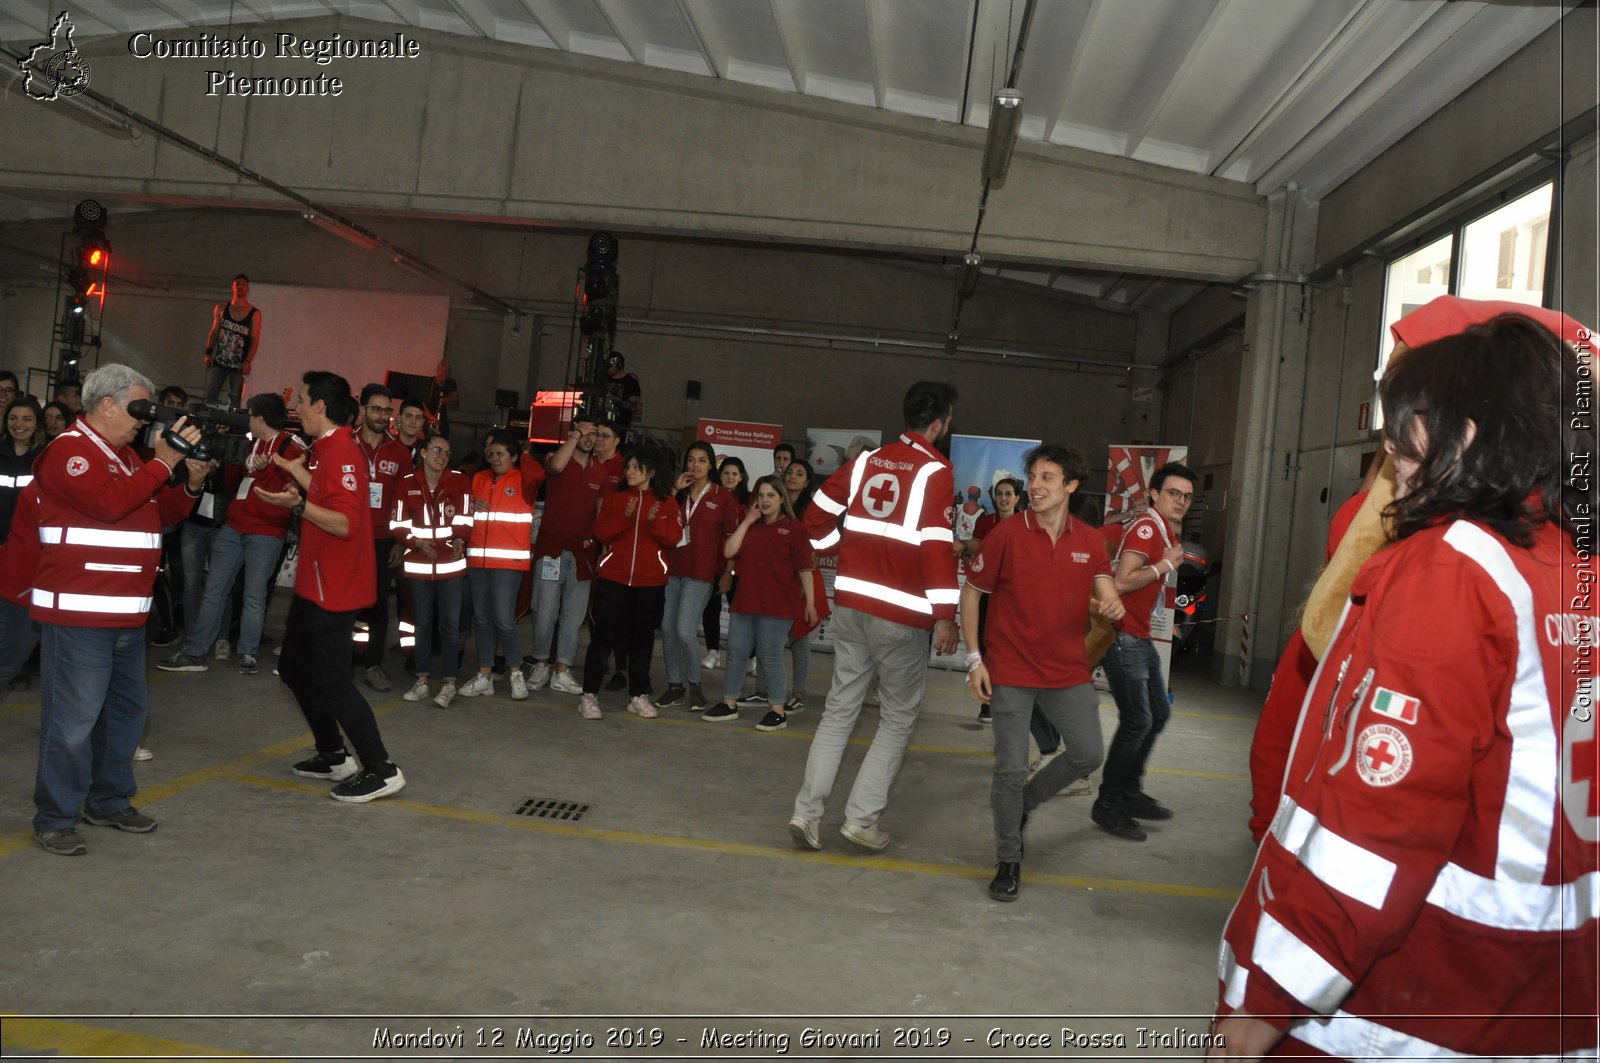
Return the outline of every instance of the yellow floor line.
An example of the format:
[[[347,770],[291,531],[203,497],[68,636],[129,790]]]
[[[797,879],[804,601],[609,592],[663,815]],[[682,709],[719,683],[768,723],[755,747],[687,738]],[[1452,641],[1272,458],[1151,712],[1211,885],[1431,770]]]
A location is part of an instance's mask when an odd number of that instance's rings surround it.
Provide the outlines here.
[[[497,814],[449,806],[432,805],[401,798],[385,798],[381,805],[459,822],[511,828],[561,836],[721,854],[820,863],[855,868],[980,879],[993,875],[988,868],[870,856],[804,851],[798,849],[592,827]],[[1238,890],[1067,875],[1029,873],[1026,882],[1080,888],[1145,893],[1234,901]],[[224,776],[226,780],[278,790],[325,796],[326,786],[238,772]]]
[[[3,1044],[8,1054],[51,1051],[65,1057],[81,1057],[99,1060],[134,1060],[230,1057],[264,1059],[237,1052],[93,1026],[82,1023],[57,1019],[19,1018],[9,1013],[0,1013],[4,1018]]]

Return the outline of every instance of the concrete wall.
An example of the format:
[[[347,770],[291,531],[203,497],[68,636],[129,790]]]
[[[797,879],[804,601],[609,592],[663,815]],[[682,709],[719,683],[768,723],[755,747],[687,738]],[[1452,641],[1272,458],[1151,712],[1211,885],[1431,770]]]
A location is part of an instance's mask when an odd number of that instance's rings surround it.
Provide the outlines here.
[[[345,83],[339,98],[207,97],[205,70],[224,65],[245,76],[319,73],[295,60],[140,60],[129,55],[125,36],[80,44],[94,70],[93,88],[218,153],[316,200],[339,206],[816,243],[834,246],[961,253],[967,246],[979,196],[984,131],[647,67],[422,31],[409,31],[421,41],[421,57],[407,61],[348,61],[333,68]],[[1006,187],[992,197],[982,248],[991,260],[1059,262],[1228,281],[1256,269],[1264,211],[1251,186],[1059,146],[1027,145],[1018,148]],[[0,158],[0,186],[54,189],[64,181],[88,191],[245,204],[281,203],[281,197],[152,135],[129,143],[72,120],[68,108],[40,105],[14,94],[0,104],[0,139],[33,147]],[[387,36],[393,28],[341,17],[271,25],[303,36]]]

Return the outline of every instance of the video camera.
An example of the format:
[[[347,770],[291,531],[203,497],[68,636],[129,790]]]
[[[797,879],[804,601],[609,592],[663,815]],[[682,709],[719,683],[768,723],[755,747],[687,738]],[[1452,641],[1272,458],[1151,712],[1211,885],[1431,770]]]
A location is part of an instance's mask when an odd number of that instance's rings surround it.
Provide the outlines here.
[[[166,406],[146,400],[136,400],[128,404],[127,411],[131,416],[144,421],[158,422],[168,426],[185,417],[202,430],[201,440],[192,445],[169,427],[162,430],[162,438],[181,455],[203,462],[215,459],[221,464],[237,464],[245,461],[249,453],[250,441],[247,435],[250,425],[250,414],[230,407],[203,404],[193,411]]]

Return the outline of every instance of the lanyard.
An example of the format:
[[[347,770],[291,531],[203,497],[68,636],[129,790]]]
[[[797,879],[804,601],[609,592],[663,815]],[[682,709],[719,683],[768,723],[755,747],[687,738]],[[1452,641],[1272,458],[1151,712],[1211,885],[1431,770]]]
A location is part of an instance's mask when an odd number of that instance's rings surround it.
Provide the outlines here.
[[[112,450],[109,446],[85,420],[81,426],[88,431],[82,433],[110,458],[118,464],[127,475],[132,476],[135,472],[123,459],[120,454]]]
[[[697,497],[692,492],[683,500],[684,514],[684,522],[686,527],[693,518],[696,511],[706,495],[711,491],[713,486],[709,481]]]

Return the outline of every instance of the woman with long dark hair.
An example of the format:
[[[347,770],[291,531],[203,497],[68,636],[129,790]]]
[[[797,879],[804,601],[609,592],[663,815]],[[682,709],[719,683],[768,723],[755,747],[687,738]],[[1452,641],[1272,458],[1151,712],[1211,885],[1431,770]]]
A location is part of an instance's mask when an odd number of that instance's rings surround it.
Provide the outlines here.
[[[53,439],[75,423],[76,415],[64,402],[56,399],[43,407],[41,423],[47,439]]]
[[[1600,853],[1596,811],[1596,610],[1594,364],[1528,317],[1507,315],[1413,349],[1392,361],[1381,386],[1387,448],[1394,456],[1395,500],[1386,511],[1394,539],[1362,565],[1303,708],[1276,815],[1224,935],[1216,1057],[1255,1059],[1270,1051],[1349,1058],[1395,1056],[1555,1058],[1595,1045],[1597,923],[1594,896]]]
[[[658,714],[650,695],[650,668],[655,630],[662,620],[668,572],[665,552],[679,542],[683,528],[680,510],[672,496],[671,457],[659,448],[648,444],[633,450],[625,460],[623,483],[604,497],[594,523],[594,537],[604,547],[591,594],[593,630],[585,661],[580,711],[585,720],[602,718],[598,695],[608,656],[620,645],[627,645],[629,710],[643,718],[653,718]]]
[[[707,652],[701,663],[702,669],[717,669],[722,667],[725,659],[721,644],[722,612],[725,600],[729,598],[734,580],[732,569],[725,561],[704,611],[702,621]],[[723,458],[718,470],[718,479],[724,490],[732,495],[738,511],[738,518],[742,518],[749,501],[748,474],[741,459],[734,455]]]
[[[740,511],[733,499],[712,476],[716,456],[708,442],[696,441],[686,449],[683,469],[675,484],[682,525],[680,540],[668,555],[669,570],[664,602],[663,641],[668,686],[657,703],[659,708],[687,705],[692,712],[704,709],[707,703],[700,687],[700,662],[696,633],[723,567],[722,544],[738,525]]]

